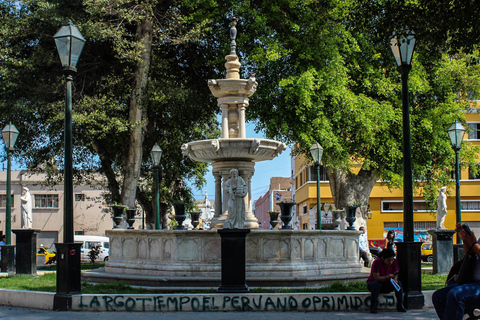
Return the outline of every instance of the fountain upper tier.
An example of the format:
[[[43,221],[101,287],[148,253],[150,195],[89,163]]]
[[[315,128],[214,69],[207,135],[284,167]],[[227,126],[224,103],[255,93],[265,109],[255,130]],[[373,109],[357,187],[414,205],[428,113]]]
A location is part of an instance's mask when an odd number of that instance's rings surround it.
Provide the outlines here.
[[[271,160],[286,149],[286,145],[284,143],[268,139],[246,138],[245,119],[245,109],[249,104],[249,98],[255,93],[258,84],[255,78],[255,74],[250,75],[249,79],[240,79],[240,70],[241,64],[235,51],[236,45],[235,41],[236,33],[236,18],[232,18],[230,33],[231,43],[231,51],[226,57],[226,79],[210,79],[207,84],[213,95],[217,98],[218,104],[221,108],[222,112],[222,134],[221,139],[203,140],[190,142],[182,146],[182,151],[184,155],[196,161],[206,162],[229,161],[240,161],[253,162]]]
[[[195,141],[183,145],[182,150],[183,154],[196,161],[206,162],[225,161],[250,161],[255,162],[260,161],[271,160],[286,149],[286,145],[284,143],[268,139],[248,138],[239,138],[235,139],[215,139]]]

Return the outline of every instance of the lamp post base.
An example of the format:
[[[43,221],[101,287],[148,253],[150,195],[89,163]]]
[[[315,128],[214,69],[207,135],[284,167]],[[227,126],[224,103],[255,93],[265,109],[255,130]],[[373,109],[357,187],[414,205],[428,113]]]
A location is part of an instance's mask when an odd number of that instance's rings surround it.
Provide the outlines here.
[[[421,242],[396,242],[397,250],[397,256],[400,270],[399,275],[399,280],[401,281],[404,291],[404,306],[408,309],[420,309],[424,307],[424,296],[421,290]]]
[[[81,258],[80,254],[81,243],[56,243],[57,255],[57,287],[56,285],[57,292],[54,297],[54,310],[66,311],[71,310],[71,306],[72,300],[71,295],[81,293]]]

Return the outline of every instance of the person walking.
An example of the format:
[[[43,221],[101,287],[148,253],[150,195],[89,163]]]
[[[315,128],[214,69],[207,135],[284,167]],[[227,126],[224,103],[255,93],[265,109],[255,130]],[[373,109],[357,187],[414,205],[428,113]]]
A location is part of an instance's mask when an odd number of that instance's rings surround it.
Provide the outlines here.
[[[369,263],[368,250],[369,250],[367,237],[365,233],[365,229],[362,225],[359,229],[360,232],[362,232],[359,236],[359,254],[361,258],[364,262],[364,266],[368,268]]]

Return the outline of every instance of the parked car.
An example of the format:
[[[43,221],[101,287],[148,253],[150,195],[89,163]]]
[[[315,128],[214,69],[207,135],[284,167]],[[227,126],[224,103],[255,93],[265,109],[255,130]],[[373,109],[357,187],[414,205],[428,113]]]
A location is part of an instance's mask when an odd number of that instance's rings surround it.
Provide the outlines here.
[[[100,253],[98,257],[98,261],[107,261],[109,258],[109,238],[101,236],[79,235],[74,235],[74,241],[78,243],[82,243],[81,252],[81,262],[89,262],[90,260],[88,254],[94,246],[99,246]]]
[[[45,265],[52,264],[56,262],[56,254],[55,252],[51,252],[46,248],[42,245],[38,246],[37,249],[36,253],[37,259],[37,263],[40,262],[40,263],[43,262],[43,260],[39,260],[42,258],[40,257],[44,257],[44,262]]]
[[[422,243],[421,248],[421,257],[422,261],[433,262],[433,244],[429,242],[424,242],[426,243]]]

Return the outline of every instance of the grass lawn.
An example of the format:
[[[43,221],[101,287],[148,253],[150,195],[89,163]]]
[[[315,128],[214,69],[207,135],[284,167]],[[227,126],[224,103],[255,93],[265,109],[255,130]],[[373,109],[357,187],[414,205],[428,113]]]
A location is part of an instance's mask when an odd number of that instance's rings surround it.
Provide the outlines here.
[[[0,282],[0,288],[33,291],[56,292],[56,273],[49,273],[38,277],[26,276],[22,276],[7,278],[2,278]],[[343,283],[335,282],[328,286],[308,288],[297,290],[298,289],[281,288],[276,290],[259,288],[250,288],[250,292],[255,293],[283,293],[306,292],[368,292],[366,282]],[[132,287],[121,283],[95,284],[91,284],[84,282],[81,289],[82,293],[101,294],[110,294],[114,293],[121,294],[133,294],[150,293],[154,294],[163,293],[173,293],[169,290],[149,290],[145,288]],[[435,290],[443,287],[446,279],[446,275],[442,275],[422,274],[422,290]],[[216,290],[199,290],[197,291],[187,291],[191,293],[214,293]],[[101,264],[95,264],[96,267]],[[82,265],[82,269],[85,270]]]

